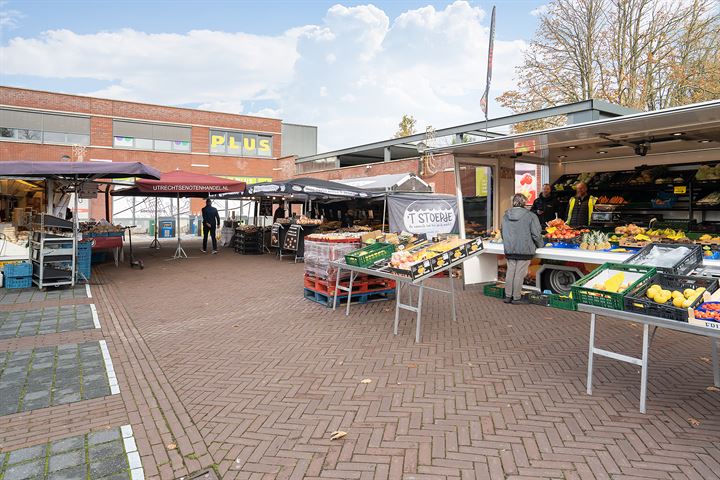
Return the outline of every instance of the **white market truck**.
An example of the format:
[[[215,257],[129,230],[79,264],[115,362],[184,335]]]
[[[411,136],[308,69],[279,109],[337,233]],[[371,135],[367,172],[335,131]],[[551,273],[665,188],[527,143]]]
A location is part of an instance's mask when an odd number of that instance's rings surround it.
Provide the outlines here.
[[[681,232],[693,242],[700,237],[711,239],[711,244],[703,246],[705,275],[720,275],[720,245],[711,245],[720,239],[720,100],[651,112],[639,113],[527,133],[511,134],[476,142],[456,145],[437,151],[453,154],[461,230],[463,237],[470,237],[497,229],[514,192],[537,194],[543,182],[551,183],[560,204],[564,206],[574,193],[573,186],[579,179],[587,182],[591,195],[599,198],[589,228],[612,232],[615,227],[629,224]],[[545,247],[538,249],[526,283],[539,289],[565,293],[576,279],[605,262],[622,263],[631,253]],[[465,263],[463,278],[466,284],[493,282],[502,276],[504,260],[502,244],[485,241],[485,254]],[[529,184],[535,188],[530,192],[525,190]]]

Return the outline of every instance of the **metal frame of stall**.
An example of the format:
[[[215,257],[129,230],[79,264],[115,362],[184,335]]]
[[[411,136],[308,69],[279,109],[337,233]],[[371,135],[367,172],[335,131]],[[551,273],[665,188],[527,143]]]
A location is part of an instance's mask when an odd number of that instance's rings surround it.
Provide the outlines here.
[[[720,330],[694,325],[684,322],[623,311],[609,309],[583,304],[578,304],[578,311],[590,314],[590,324],[587,381],[587,394],[592,395],[592,384],[595,355],[609,358],[641,367],[640,402],[639,411],[646,414],[647,381],[649,362],[649,352],[650,344],[658,328],[663,328],[707,337],[711,339],[712,360],[714,385],[720,388],[720,369],[718,359],[718,339],[720,339]],[[606,317],[634,323],[643,324],[643,335],[641,357],[639,358],[595,347],[595,333],[596,321],[598,316]],[[654,327],[652,334],[649,331],[650,326]]]
[[[353,282],[358,274],[365,274],[396,281],[397,286],[395,316],[394,321],[393,334],[397,336],[401,309],[409,311],[416,314],[416,328],[415,339],[416,343],[420,343],[423,299],[424,290],[429,290],[449,294],[451,298],[452,320],[456,321],[455,287],[451,269],[455,267],[459,267],[466,261],[484,252],[481,247],[478,250],[455,262],[433,271],[429,274],[417,279],[385,271],[348,265],[344,262],[330,262],[330,265],[337,268],[337,274],[333,304],[333,310],[336,310],[339,291],[347,292],[348,298],[346,309],[346,316],[349,316],[351,301]],[[451,289],[447,290],[425,285],[426,281],[447,270]],[[402,292],[404,288],[418,287],[418,299],[416,304],[402,303]],[[347,287],[340,286],[341,270],[346,270],[350,272],[350,280]],[[412,302],[411,290],[409,290],[410,302]]]

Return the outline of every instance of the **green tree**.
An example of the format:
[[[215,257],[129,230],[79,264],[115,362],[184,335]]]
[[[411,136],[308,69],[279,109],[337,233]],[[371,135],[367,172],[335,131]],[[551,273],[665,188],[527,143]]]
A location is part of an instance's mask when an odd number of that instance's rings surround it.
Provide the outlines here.
[[[398,125],[398,129],[395,134],[393,138],[398,138],[412,135],[417,132],[415,129],[416,125],[416,121],[412,115],[404,114],[401,120]]]

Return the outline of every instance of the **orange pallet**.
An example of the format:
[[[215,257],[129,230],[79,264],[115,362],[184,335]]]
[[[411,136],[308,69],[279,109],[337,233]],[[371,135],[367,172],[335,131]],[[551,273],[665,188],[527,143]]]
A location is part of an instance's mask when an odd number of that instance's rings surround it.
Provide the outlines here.
[[[364,275],[358,277],[353,281],[352,294],[361,293],[368,293],[378,291],[383,291],[396,288],[396,284],[394,280],[386,279]],[[312,275],[306,274],[304,278],[304,287],[319,293],[330,295],[334,295],[335,291],[335,281],[331,281],[320,279]],[[340,285],[347,288],[349,285],[349,280],[341,280]],[[341,292],[345,294],[348,292]]]

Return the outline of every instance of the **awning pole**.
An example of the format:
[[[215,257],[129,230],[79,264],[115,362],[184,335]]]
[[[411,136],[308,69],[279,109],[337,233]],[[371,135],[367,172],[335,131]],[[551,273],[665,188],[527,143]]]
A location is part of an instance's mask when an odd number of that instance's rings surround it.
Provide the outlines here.
[[[158,227],[159,229],[158,220],[158,198],[156,195],[155,200],[155,208],[154,217],[155,221],[154,232],[154,238],[149,247],[150,248],[160,249],[160,245],[158,239]]]
[[[173,257],[173,259],[188,258],[186,254],[181,245],[180,228],[180,196],[177,192],[177,223],[176,227],[177,243],[177,248]]]
[[[381,229],[382,233],[385,233],[385,224],[386,216],[387,200],[388,196],[386,191],[384,196],[383,209],[382,222]],[[389,229],[388,227],[388,231],[389,233]]]

